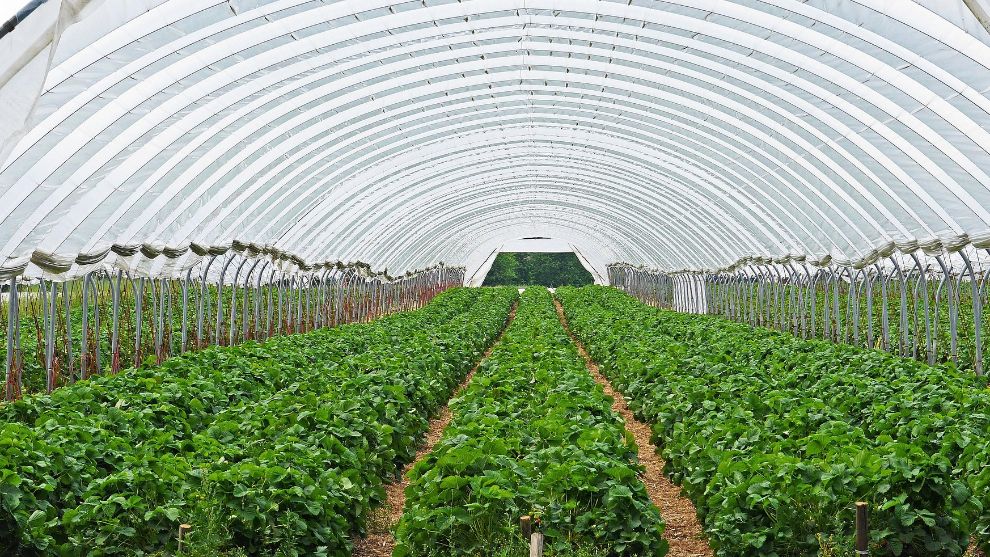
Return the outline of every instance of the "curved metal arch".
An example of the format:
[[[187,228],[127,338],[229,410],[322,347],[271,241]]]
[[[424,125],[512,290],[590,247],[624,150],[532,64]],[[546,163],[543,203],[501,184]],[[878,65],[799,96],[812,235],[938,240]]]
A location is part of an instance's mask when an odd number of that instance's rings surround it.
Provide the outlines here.
[[[532,212],[526,209],[536,204],[532,201],[524,205],[512,208],[511,204],[495,218],[485,212],[483,207],[461,212],[446,225],[447,234],[423,235],[402,239],[413,248],[404,252],[389,249],[385,246],[375,246],[379,251],[375,255],[384,258],[406,257],[405,265],[412,267],[419,261],[415,259],[427,250],[426,246],[441,246],[437,255],[443,259],[476,249],[477,245],[484,244],[487,231],[505,229],[506,238],[510,239],[530,235],[548,235],[544,232],[551,223],[566,224],[568,228],[575,229],[579,223],[586,233],[573,233],[575,241],[585,247],[596,245],[604,246],[596,251],[622,253],[633,256],[648,256],[647,246],[631,245],[623,241],[614,228],[601,226],[603,217],[595,219],[573,214],[570,208],[566,208],[567,218],[561,217],[561,209],[536,221],[532,217]],[[456,228],[462,225],[476,228]]]
[[[449,260],[448,256],[456,256],[459,245],[464,252],[472,248],[467,242],[474,244],[477,239],[484,236],[483,231],[472,230],[470,235],[465,231],[454,228],[462,222],[478,222],[497,229],[499,219],[518,214],[522,222],[526,222],[528,226],[515,232],[516,236],[532,235],[525,233],[539,228],[541,224],[559,219],[560,210],[549,212],[541,217],[538,222],[534,222],[532,210],[524,210],[529,206],[535,206],[540,200],[514,200],[504,202],[504,209],[497,211],[495,219],[484,211],[485,205],[472,211],[465,211],[445,220],[443,229],[449,233],[417,234],[410,232],[404,235],[397,233],[398,242],[411,247],[403,251],[400,245],[391,250],[388,245],[368,246],[381,251],[367,254],[376,258],[376,262],[386,262],[391,266],[394,259],[403,257],[407,258],[401,266],[405,268],[415,268],[422,261],[416,258],[416,251],[424,244],[430,242],[442,242],[448,246],[440,260]],[[581,221],[586,228],[605,240],[606,245],[615,246],[612,251],[623,252],[633,255],[647,256],[649,252],[646,246],[631,245],[623,239],[614,237],[614,227],[601,227],[595,228],[592,224],[604,222],[605,215],[596,220],[586,216],[586,212],[570,214],[566,222],[573,224]],[[638,230],[641,226],[634,221],[628,221],[619,216],[620,224],[624,223],[633,230]],[[410,229],[415,229],[415,223],[406,223]],[[341,258],[346,258],[350,253],[344,253]],[[357,248],[350,249],[357,253]]]
[[[934,135],[938,139],[940,143],[930,143],[936,150],[945,147],[949,148],[949,151],[943,151],[943,153],[956,163],[962,170],[970,172],[971,176],[981,183],[985,187],[987,183],[983,174],[982,176],[978,168],[976,168],[976,174],[972,172],[973,165],[964,164],[966,156],[949,142],[945,140],[937,134]],[[889,75],[893,78],[890,82],[894,87],[899,87],[904,90],[906,94],[916,93],[917,90],[928,91],[924,86],[903,75],[895,73],[891,74],[891,69],[880,64],[880,72],[876,73],[885,77]],[[933,109],[933,113],[940,115],[944,114],[948,115],[943,117],[947,123],[955,125],[964,120],[963,114],[956,109],[951,105],[939,98],[929,103],[938,107],[942,112]],[[770,15],[763,12],[746,7],[717,5],[711,2],[703,2],[707,6],[714,6],[713,10],[723,14],[734,13],[750,13],[763,14],[762,20],[772,21],[774,19]],[[870,58],[861,54],[857,56],[853,53],[847,58],[852,63],[861,62],[860,58]],[[801,27],[800,25],[790,22],[785,22],[780,25],[786,27],[790,30]],[[941,176],[936,176],[942,185],[947,187],[952,185]],[[576,4],[591,6],[591,4],[582,0],[576,0]],[[878,232],[883,232],[883,228],[877,222],[875,227]],[[834,161],[830,156],[826,156],[821,162]],[[605,6],[605,11],[612,10],[615,6]],[[978,129],[972,137],[981,137]],[[850,49],[835,47],[841,51],[847,51]],[[935,171],[942,168],[938,165],[934,165]],[[943,172],[944,176],[949,178],[952,182],[952,177]],[[776,27],[767,27],[769,29],[776,32]],[[796,40],[800,40],[804,41],[805,39],[794,36]],[[734,34],[746,34],[742,31],[738,31]],[[474,5],[486,5],[482,2],[479,2]],[[533,4],[542,4],[539,0]],[[643,11],[643,8],[636,8],[636,10]],[[959,127],[958,129],[965,131],[965,128]],[[896,219],[890,219],[890,222],[895,222]],[[919,86],[913,88],[911,84]],[[646,11],[654,13],[651,9]],[[811,38],[817,40],[817,36]],[[909,119],[914,117],[908,115]],[[980,204],[976,204],[977,209]],[[986,219],[981,214],[981,218]]]
[[[586,195],[590,202],[596,202],[594,191],[594,189],[588,188],[590,193]],[[445,217],[444,215],[437,213],[436,212],[434,217],[431,217],[438,222],[438,224],[443,222]],[[693,245],[693,240],[685,239],[687,245]],[[636,239],[638,240],[627,240],[627,243],[631,241],[637,243],[640,241],[648,241],[644,239],[642,240]],[[654,236],[647,232],[645,238],[650,238]],[[572,184],[567,189],[579,187]],[[475,198],[474,203],[483,202],[483,200],[479,201]],[[524,178],[519,181],[525,183],[526,178]],[[471,189],[478,189],[478,185]],[[657,242],[663,241],[662,239],[658,239]],[[705,249],[704,246],[699,246],[700,248]],[[601,196],[600,192],[597,196]],[[546,191],[550,191],[549,189]]]
[[[577,157],[582,153],[571,154],[565,151],[559,154],[550,152],[519,154],[520,155],[492,153],[487,156],[478,155],[473,162],[486,164],[484,168],[499,162],[514,166],[503,170],[497,169],[489,176],[483,176],[488,181],[497,181],[495,188],[501,188],[501,177],[519,175],[519,164],[537,172],[541,169],[550,173],[552,160],[575,164],[568,172],[581,167],[583,175],[613,185],[615,190],[622,191],[628,199],[638,203],[624,207],[633,213],[659,214],[664,211],[668,201],[677,206],[677,198],[691,199],[692,195],[683,195],[676,191],[676,186],[684,182],[679,179],[671,179],[669,185],[665,177],[652,183],[669,187],[675,186],[670,197],[661,190],[639,189],[638,183],[651,184],[650,177],[629,168],[623,168],[610,161],[588,161]],[[442,178],[432,175],[420,176],[415,184],[424,184],[436,178],[438,186],[432,187],[427,195],[445,194],[453,180],[463,180],[462,171],[472,170],[471,176],[477,176],[480,164],[471,169],[471,152],[459,157],[436,162],[437,174],[444,173]],[[366,194],[376,198],[391,197],[393,191],[400,192],[400,186],[382,187]],[[714,212],[726,216],[726,223],[731,227],[736,221],[735,216],[728,216],[723,208]],[[408,195],[401,199],[421,204],[416,195]],[[613,172],[608,178],[595,174],[605,171]],[[548,184],[554,182],[549,177],[540,180]],[[739,233],[745,237],[749,234],[740,228]],[[361,203],[368,207],[371,197]],[[660,197],[661,203],[655,202],[651,197]],[[618,163],[627,164],[626,159],[619,159]],[[445,175],[448,170],[455,174]],[[364,221],[363,216],[355,220]],[[493,193],[498,194],[497,189],[493,189]]]
[[[895,199],[899,199],[898,198],[896,195],[892,195],[891,193],[891,197]],[[847,157],[847,159],[853,162],[855,162],[855,160]]]
[[[494,224],[482,219],[462,229],[465,234],[472,233],[483,235],[480,246],[486,246],[489,252],[500,244],[513,239],[518,239],[519,222],[525,222],[525,216],[518,219],[508,220]],[[540,229],[551,237],[558,237],[557,232],[576,238],[573,243],[583,251],[590,247],[594,250],[594,245],[602,239],[590,237],[586,239],[580,236],[588,234],[587,230],[576,226],[572,221],[556,216],[552,216],[541,223]],[[439,241],[435,241],[418,247],[418,252],[409,256],[411,261],[416,258],[426,258],[432,260],[444,260],[456,252],[450,246]],[[471,250],[466,245],[464,251],[469,253],[469,257],[482,249]],[[605,253],[605,249],[600,252]]]
[[[450,212],[436,219],[429,228],[419,232],[419,235],[428,236],[444,236],[443,231],[453,223],[460,214],[452,206],[459,200],[455,199],[446,205]],[[572,186],[565,191],[561,191],[560,196],[571,196],[585,202],[594,200],[594,196],[584,192],[579,188]],[[417,221],[409,218],[406,223],[407,229],[396,229],[394,234],[400,238],[416,234]],[[654,237],[648,230],[635,221],[631,221],[631,224],[636,224],[635,228],[622,227],[623,230],[632,230],[637,229],[643,242],[647,242],[649,238]],[[621,214],[608,214],[611,212],[604,209],[601,213],[603,217],[607,217],[606,222],[617,225],[625,220],[625,216]],[[551,199],[551,195],[544,197],[534,197],[530,199],[514,199],[510,202],[520,204],[535,201],[544,201],[548,203]],[[375,244],[384,245],[387,250],[389,245],[394,243],[383,238]],[[486,206],[486,200],[477,200],[471,203],[474,206]],[[370,245],[355,246],[355,249],[372,249]],[[600,211],[589,211],[586,206],[584,213],[595,214]],[[657,241],[663,241],[662,237]],[[651,252],[647,249],[646,254]],[[625,243],[629,243],[628,239]]]
[[[463,137],[458,143],[458,147],[431,157],[427,149],[435,149],[440,142],[432,142],[424,146],[415,153],[415,158],[409,166],[396,166],[396,159],[391,159],[388,174],[389,181],[396,176],[409,174],[416,167],[438,164],[444,159],[462,154],[469,147],[497,151],[510,148],[525,150],[526,154],[533,155],[531,147],[524,143],[518,142],[513,146],[499,142],[486,142],[483,138],[478,141]],[[598,140],[590,134],[577,130],[568,130],[588,135],[588,139],[581,138],[541,139],[541,143],[567,146],[577,150],[584,148],[582,142],[586,142],[589,153],[608,154],[623,160],[634,166],[646,167],[651,165],[645,158],[650,154],[644,151],[634,152],[628,149],[623,152],[619,146],[611,147],[605,143],[589,148]],[[751,224],[777,244],[781,251],[785,251],[775,236],[756,220],[759,216],[749,215],[744,199],[724,209],[744,220],[749,220]],[[719,188],[717,182],[712,181],[711,186],[712,195],[708,196],[707,202],[719,205],[721,196],[731,196],[731,188]],[[374,175],[359,181],[352,177],[348,178],[348,188],[353,191],[361,183],[374,183],[375,188],[380,188],[381,180]],[[347,201],[360,194],[352,192],[351,197],[341,199],[345,192],[337,192],[334,198],[334,208],[341,212],[346,212]],[[709,185],[704,176],[692,176],[688,179],[676,179],[684,188],[690,189],[692,182],[702,186]],[[666,174],[680,175],[682,169],[675,160],[671,159],[672,166],[667,168]],[[787,234],[786,229],[777,228],[773,232],[782,236]],[[643,188],[641,193],[648,194],[657,191]],[[398,184],[397,189],[403,189],[407,187],[406,183]],[[684,172],[691,173],[693,169],[683,168]],[[631,184],[630,189],[634,191],[640,191]],[[520,136],[535,135],[524,132]],[[321,214],[319,220],[327,217]],[[644,149],[648,146],[640,144]],[[656,172],[652,167],[649,171]]]
[[[368,223],[378,203],[386,198],[394,209],[389,218],[399,218],[402,202],[424,205],[419,196],[444,198],[457,195],[460,182],[471,177],[494,179],[498,177],[498,182],[491,187],[492,194],[497,194],[499,189],[507,188],[501,181],[507,176],[518,174],[517,161],[521,160],[529,166],[547,166],[547,162],[541,163],[539,159],[530,160],[530,155],[507,155],[501,156],[493,155],[486,157],[479,157],[469,161],[466,157],[457,159],[456,163],[436,164],[436,173],[443,176],[427,175],[414,184],[430,184],[430,192],[403,193],[403,189],[409,190],[409,183],[403,182],[393,188],[381,187],[375,192],[365,193],[361,202],[369,212],[357,212],[356,208],[346,210],[355,215],[354,221],[358,223]],[[652,204],[646,196],[638,197],[626,183],[604,175],[597,178],[611,184],[614,188],[601,188],[603,193],[610,189],[622,192],[615,202],[629,210],[631,214],[649,213],[651,209],[660,211],[669,204],[676,206],[681,205],[675,200],[679,198],[691,199],[673,190],[670,196],[662,195],[662,203]],[[630,170],[621,168],[609,169],[610,164],[600,161],[591,163],[558,154],[554,160],[571,161],[574,167],[566,170],[569,174],[579,167],[600,167],[611,170],[617,177]],[[313,228],[313,233],[337,237],[338,231],[352,227],[348,225],[339,224],[330,228]],[[318,239],[304,234],[287,239],[292,243],[311,244]],[[490,169],[490,165],[498,165],[499,161],[514,167],[508,170]],[[329,214],[320,214],[319,220],[333,221]],[[638,204],[629,204],[624,197],[631,195]],[[354,234],[363,232],[353,228],[347,233]],[[685,210],[698,201],[694,200],[685,205]],[[752,248],[760,247],[758,243],[751,243]],[[734,242],[730,235],[725,241]],[[741,229],[736,233],[746,235]],[[464,172],[468,172],[468,176],[460,176]],[[719,218],[718,214],[713,214],[713,218]],[[551,181],[543,178],[541,182]],[[438,206],[434,214],[440,211]],[[416,218],[423,218],[421,213]]]
[[[436,134],[435,133],[436,137],[435,139],[438,141],[443,139],[444,136],[441,132],[440,134]],[[250,208],[249,211],[247,212],[250,212]],[[268,205],[271,206],[271,204]],[[329,162],[328,165],[330,164]],[[295,182],[298,183],[300,182]]]
[[[592,177],[587,177],[579,181],[568,180],[565,185],[548,183],[546,179],[530,178],[525,174],[514,173],[518,177],[506,178],[497,186],[490,186],[500,188],[523,187],[528,186],[541,188],[542,195],[566,195],[572,192],[576,194],[581,193],[580,198],[585,199],[593,206],[598,203],[596,198],[604,195],[598,191],[614,190],[617,188],[594,188],[595,183],[608,183],[596,180]],[[464,193],[450,194],[453,199],[470,198],[473,203],[484,203],[484,198],[479,196],[477,192],[483,193],[489,183],[465,182],[464,189]],[[616,203],[620,207],[624,204],[623,195],[610,192],[603,198],[609,203]],[[416,204],[409,210],[413,211],[424,203],[422,200],[412,200]],[[648,240],[653,236],[646,236],[641,240],[649,244],[659,240]],[[671,238],[676,241],[678,235],[673,232]],[[688,245],[692,245],[693,240],[684,239]],[[442,217],[437,216],[435,219],[442,222]],[[699,249],[707,249],[702,245]],[[456,190],[457,185],[452,189]],[[530,196],[534,195],[530,192]]]
[[[851,221],[847,220],[847,224],[852,228],[857,228],[855,224]],[[831,205],[831,203],[825,196],[820,196],[827,204]],[[837,208],[833,209],[837,214],[841,214],[843,212]],[[279,148],[284,148],[286,142],[282,142],[279,146]],[[197,196],[190,196],[187,198],[191,200],[197,198]],[[861,233],[861,235],[865,240],[866,236]],[[158,231],[162,231],[162,227],[160,226]],[[851,200],[848,201],[851,202]],[[852,204],[855,205],[855,203]]]

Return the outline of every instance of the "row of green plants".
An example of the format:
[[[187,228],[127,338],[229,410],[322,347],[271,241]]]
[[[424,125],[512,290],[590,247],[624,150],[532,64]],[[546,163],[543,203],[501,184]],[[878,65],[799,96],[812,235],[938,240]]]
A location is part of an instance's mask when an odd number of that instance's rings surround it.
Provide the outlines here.
[[[906,280],[904,309],[902,322],[900,282],[896,279],[891,281],[887,290],[888,352],[938,363],[954,362],[960,369],[974,370],[976,357],[976,336],[971,283],[967,281],[954,281],[954,297],[958,300],[956,352],[952,352],[949,299],[950,286],[931,276],[923,282],[916,276]],[[836,298],[833,286],[823,281],[813,293],[802,287],[805,297],[803,307],[798,304],[797,286],[780,285],[776,293],[771,286],[766,289],[766,300],[756,304],[756,325],[775,326],[783,319],[786,330],[800,333],[800,314],[804,314],[805,326],[810,327],[812,323],[810,293],[815,296],[814,330],[809,332],[812,337],[835,340],[871,348],[883,349],[883,290],[876,279],[870,298],[866,296],[865,286],[860,281],[855,304],[849,282],[838,282],[838,322],[834,313]],[[746,320],[750,318],[757,295],[757,286],[752,285],[743,302]],[[990,333],[990,319],[983,318],[980,342],[985,352]],[[985,292],[981,297],[984,308],[990,304]],[[872,344],[868,343],[870,326],[873,331]],[[859,331],[856,339],[854,323],[857,318]],[[925,310],[926,305],[928,309],[927,325]]]
[[[525,514],[536,518],[546,536],[547,555],[662,556],[668,551],[662,536],[664,525],[638,477],[637,449],[620,416],[611,409],[611,400],[594,381],[555,313],[550,293],[542,287],[525,290],[515,319],[464,392],[451,403],[454,419],[432,452],[411,470],[404,515],[397,527],[395,557],[528,555],[528,544],[519,533],[519,518]]]
[[[181,352],[183,314],[181,281],[175,280],[156,280],[154,287],[147,279],[142,295],[140,348],[136,348],[136,300],[139,291],[130,280],[122,280],[118,319],[118,352],[115,363],[112,351],[113,311],[110,279],[95,280],[97,293],[89,299],[88,324],[88,352],[84,370],[81,348],[83,309],[81,279],[67,283],[64,298],[61,284],[57,289],[57,309],[55,314],[54,379],[56,387],[71,384],[79,379],[129,367],[136,361],[145,363],[158,362]],[[14,381],[21,387],[18,395],[45,392],[47,385],[47,361],[45,351],[44,299],[37,285],[21,285],[20,290],[20,352],[17,356]],[[229,344],[230,310],[235,291],[230,285],[223,288],[223,325],[218,338],[216,330],[217,285],[208,285],[202,292],[199,282],[193,282],[189,289],[185,315],[187,330],[187,346],[192,349],[214,344]],[[273,309],[271,321],[267,317],[269,295],[274,305],[278,303],[277,285],[264,285],[260,291],[252,289],[247,296],[249,325],[247,339],[243,333],[244,288],[237,288],[234,343],[252,339],[259,328],[265,336],[282,331],[296,329],[295,314],[299,307],[298,290],[284,293],[281,321],[278,310]],[[343,294],[335,289],[328,301],[331,316],[334,312],[349,313],[360,300],[356,291]],[[8,305],[5,300],[0,306],[0,362],[6,362],[8,324]],[[313,313],[319,301],[311,297],[308,306],[304,297],[303,304],[306,320],[301,326],[302,331],[313,330]],[[204,328],[200,336],[197,325],[200,297],[203,301]],[[161,350],[156,351],[159,311],[165,316],[160,339]],[[254,320],[254,307],[259,301],[261,309],[260,323]],[[289,303],[294,316],[292,324],[286,319]],[[162,302],[162,288],[166,289],[165,308],[158,308]],[[331,307],[339,296],[340,308]],[[101,357],[97,366],[97,345]]]
[[[713,548],[722,556],[806,556],[822,552],[851,553],[854,501],[867,501],[871,507],[871,555],[961,556],[973,535],[985,541],[990,519],[990,450],[990,391],[974,374],[957,372],[952,366],[934,367],[879,351],[797,337],[708,316],[680,314],[648,307],[612,288],[558,289],[573,329],[640,418],[652,424],[669,473],[695,503]]]
[[[444,293],[425,309],[392,315],[369,324],[348,325],[229,347],[211,348],[111,376],[96,377],[42,396],[32,396],[0,407],[0,531],[7,555],[144,555],[175,552],[177,525],[192,524],[186,552],[215,556],[234,549],[250,555],[350,555],[352,536],[363,534],[369,509],[383,503],[384,487],[412,457],[430,418],[501,330],[517,293],[511,289],[455,290]]]

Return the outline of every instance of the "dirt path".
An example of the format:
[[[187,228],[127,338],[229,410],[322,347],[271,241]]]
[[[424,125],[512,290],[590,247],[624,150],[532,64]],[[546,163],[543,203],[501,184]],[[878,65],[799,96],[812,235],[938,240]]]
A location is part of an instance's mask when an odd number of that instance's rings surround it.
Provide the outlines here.
[[[392,555],[395,543],[393,531],[402,514],[405,501],[405,490],[409,483],[406,476],[409,470],[431,452],[452,419],[452,415],[448,406],[444,405],[437,416],[430,422],[426,436],[413,461],[405,466],[400,480],[386,485],[386,500],[384,505],[372,512],[369,521],[367,537],[356,539],[352,557],[388,557]],[[515,317],[518,304],[518,300],[513,306],[502,330],[473,368],[454,392],[451,398],[456,397],[470,382],[482,363],[488,358],[502,337],[505,330]]]
[[[633,436],[639,449],[639,460],[645,470],[641,477],[651,501],[658,508],[666,526],[664,537],[670,545],[669,557],[710,557],[714,555],[704,536],[693,504],[669,478],[663,474],[664,462],[651,442],[651,430],[648,425],[636,419],[628,407],[623,396],[612,388],[611,383],[600,372],[597,365],[590,357],[584,346],[574,335],[570,329],[560,303],[555,298],[554,302],[561,322],[587,364],[588,370],[602,387],[605,393],[613,398],[613,409],[624,418],[627,429]]]

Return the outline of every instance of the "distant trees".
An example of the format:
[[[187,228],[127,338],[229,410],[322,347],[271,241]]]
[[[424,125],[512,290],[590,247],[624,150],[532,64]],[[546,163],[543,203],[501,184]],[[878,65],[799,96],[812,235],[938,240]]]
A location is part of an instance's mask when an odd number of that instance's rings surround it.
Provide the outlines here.
[[[593,283],[593,277],[581,264],[574,252],[554,253],[530,252],[503,252],[498,254],[483,284],[485,286],[512,285],[540,285],[549,287],[568,286],[579,286]]]

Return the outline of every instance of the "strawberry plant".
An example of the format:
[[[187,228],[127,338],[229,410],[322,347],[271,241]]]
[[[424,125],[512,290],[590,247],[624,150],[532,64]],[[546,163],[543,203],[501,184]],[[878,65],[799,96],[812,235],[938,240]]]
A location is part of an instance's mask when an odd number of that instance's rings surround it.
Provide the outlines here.
[[[695,502],[711,542],[720,555],[816,555],[824,539],[841,550],[850,547],[853,502],[863,500],[870,502],[872,551],[879,555],[961,555],[971,536],[986,528],[988,502],[986,476],[989,393],[975,378],[948,367],[935,368],[885,353],[825,342],[805,340],[712,317],[681,314],[650,308],[614,289],[592,288],[558,290],[573,328],[640,417],[653,424],[669,472]]]
[[[510,289],[458,290],[443,294],[424,310],[390,316],[370,324],[350,325],[226,348],[212,348],[113,376],[100,376],[44,396],[33,396],[0,408],[4,420],[0,426],[0,531],[7,553],[18,555],[51,554],[72,555],[111,554],[141,555],[174,548],[175,526],[197,516],[216,516],[223,536],[216,549],[243,548],[248,554],[349,555],[351,536],[362,532],[368,509],[382,501],[384,485],[413,454],[428,420],[501,329],[516,292]],[[189,541],[196,542],[195,524]]]
[[[549,293],[543,288],[526,289],[515,319],[465,391],[452,404],[454,419],[433,451],[411,470],[405,512],[397,528],[395,556],[472,556],[525,553],[526,543],[519,534],[518,517],[529,514],[539,519],[547,540],[547,555],[666,555],[667,545],[661,536],[664,525],[637,475],[636,449],[620,418],[611,408],[611,401],[592,378],[557,317]]]

